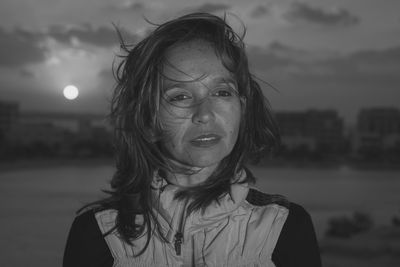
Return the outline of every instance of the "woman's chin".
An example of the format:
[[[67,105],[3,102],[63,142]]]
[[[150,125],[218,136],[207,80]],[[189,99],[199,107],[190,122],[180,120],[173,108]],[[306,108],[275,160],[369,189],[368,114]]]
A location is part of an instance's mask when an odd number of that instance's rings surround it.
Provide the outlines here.
[[[193,167],[202,168],[211,167],[213,167],[217,166],[222,159],[222,158],[212,154],[208,154],[206,155],[196,156],[192,157],[190,162],[187,162],[187,164]]]

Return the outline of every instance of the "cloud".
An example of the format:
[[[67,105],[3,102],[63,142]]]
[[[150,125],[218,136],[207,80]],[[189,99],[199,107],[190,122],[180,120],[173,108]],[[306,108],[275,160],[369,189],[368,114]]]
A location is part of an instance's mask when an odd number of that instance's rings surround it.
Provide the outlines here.
[[[348,11],[346,9],[340,8],[330,10],[326,10],[308,5],[308,4],[300,2],[293,2],[288,11],[284,15],[285,18],[290,21],[293,22],[303,21],[326,26],[351,26],[359,23],[359,18],[353,15]]]
[[[254,18],[258,18],[263,17],[269,14],[270,12],[269,8],[264,5],[257,5],[257,6],[253,8],[250,14],[251,17]]]
[[[17,67],[25,65],[25,64],[41,62],[45,59],[46,49],[45,47],[41,46],[39,42],[40,38],[34,34],[29,34],[22,31],[18,29],[8,32],[0,28],[0,66],[13,67]]]
[[[352,58],[356,59],[358,61],[371,64],[376,64],[383,61],[384,62],[388,64],[399,64],[400,66],[400,47],[392,47],[384,50],[370,50],[357,52],[352,55]]]
[[[366,50],[353,53],[347,56],[329,59],[328,59],[319,63],[329,67],[331,76],[333,75],[352,79],[363,78],[365,81],[375,77],[380,79],[384,77],[390,80],[391,79],[398,76],[400,72],[400,46],[381,50]]]
[[[102,26],[96,29],[92,28],[89,24],[82,27],[67,28],[60,26],[52,26],[47,34],[47,36],[52,38],[56,40],[61,43],[72,43],[76,39],[81,42],[90,44],[95,46],[104,47],[111,47],[119,43],[118,36],[116,30],[108,27]],[[133,35],[129,34],[129,39],[136,39]],[[123,35],[128,34],[127,32]]]
[[[306,51],[293,47],[287,45],[277,41],[273,41],[275,42],[270,43],[267,48],[270,51],[276,54],[279,54],[285,57],[293,57],[294,54],[298,54],[297,55],[306,53]]]
[[[21,69],[19,73],[22,77],[29,78],[33,78],[35,76],[33,72],[27,69],[23,69],[25,68]]]
[[[266,47],[250,47],[248,51],[249,62],[254,70],[267,76],[279,79],[299,79],[303,81],[332,82],[343,83],[348,82],[362,84],[366,81],[370,81],[377,85],[381,82],[385,83],[396,80],[400,82],[398,75],[400,72],[400,46],[390,48],[382,50],[364,50],[345,55],[332,54],[328,53],[324,55],[315,54],[313,51],[307,51],[291,47],[278,42],[274,42]]]
[[[279,69],[284,68],[296,62],[293,59],[284,57],[285,56],[280,55],[269,48],[251,47],[248,51],[249,63],[252,68],[258,71],[271,71],[274,69]]]
[[[265,94],[270,99],[273,106],[289,110],[293,109],[322,108],[328,107],[337,109],[339,113],[345,115],[349,121],[354,122],[358,111],[361,107],[376,106],[394,106],[399,107],[400,92],[398,89],[400,82],[400,46],[379,50],[365,50],[347,54],[338,54],[326,53],[325,57],[315,56],[313,51],[307,51],[287,46],[280,43],[274,43],[266,47],[249,47],[248,54],[250,67],[253,73],[262,80],[266,81],[274,86],[279,93],[273,93],[268,86],[261,83]]]
[[[44,62],[49,56],[51,50],[49,38],[54,40],[59,43],[72,46],[83,43],[98,47],[112,47],[119,44],[119,39],[115,29],[103,26],[95,29],[88,25],[78,27],[76,26],[70,27],[53,25],[46,31],[30,31],[18,28],[8,32],[0,27],[0,66],[13,68],[16,67],[23,67],[27,64],[32,64]],[[138,36],[122,29],[120,29],[122,36],[127,43],[133,43],[138,40]]]
[[[199,12],[212,13],[220,11],[224,11],[230,9],[230,6],[225,4],[220,3],[216,4],[212,3],[203,3],[205,4],[190,9],[190,11],[195,12]]]
[[[125,11],[141,11],[145,9],[146,7],[144,3],[138,1],[134,1],[126,0],[126,1],[115,3],[113,3],[107,6],[106,9],[107,9],[111,8],[112,10]]]
[[[78,26],[51,25],[47,31],[43,32],[32,32],[25,30],[19,29],[16,33],[20,36],[33,42],[38,43],[42,42],[48,38],[51,38],[55,40],[60,43],[70,45],[76,44],[76,42],[84,43],[99,47],[111,47],[118,44],[119,40],[118,35],[116,29],[110,27],[102,26],[95,28],[88,24]],[[123,29],[119,29],[125,39],[129,40],[129,42],[133,42],[137,40],[137,36]]]
[[[285,72],[290,72],[297,68],[303,69],[307,64],[315,62],[319,59],[329,57],[325,54],[321,55],[321,54],[314,51],[311,52],[287,45],[277,41],[274,41],[267,46],[263,47],[252,46],[248,48],[248,55],[250,64],[257,70],[268,71],[277,71],[280,73]]]

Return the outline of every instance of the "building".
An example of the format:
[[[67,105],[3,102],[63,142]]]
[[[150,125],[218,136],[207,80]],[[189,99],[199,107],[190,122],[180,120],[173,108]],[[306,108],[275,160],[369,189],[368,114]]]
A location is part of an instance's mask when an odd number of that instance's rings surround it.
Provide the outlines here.
[[[395,108],[385,107],[380,108],[367,108],[360,110],[357,119],[357,128],[354,140],[354,150],[359,153],[368,152],[373,153],[373,152],[377,153],[380,151],[385,151],[393,149],[400,148],[400,110]]]
[[[281,132],[283,146],[287,149],[290,150],[301,148],[311,151],[320,151],[326,153],[336,153],[343,152],[345,145],[343,119],[339,117],[335,110],[315,110],[311,109],[304,111],[295,111],[277,112],[276,116]]]
[[[71,136],[71,132],[66,129],[56,126],[51,123],[45,122],[40,122],[29,123],[25,122],[23,123],[18,123],[13,126],[8,133],[8,137],[7,139],[11,144],[15,144],[21,146],[28,146],[34,144],[42,144],[48,146],[58,146],[66,142]]]
[[[14,102],[10,102],[0,101],[0,142],[4,139],[6,134],[11,128],[18,120],[19,116],[19,107],[18,103]]]
[[[46,156],[83,155],[110,154],[111,140],[111,133],[109,124],[106,123],[105,117],[100,115],[84,114],[52,113],[33,112],[28,113],[21,113],[11,127],[8,128],[4,135],[6,142],[0,150],[0,155],[4,156],[13,154],[16,157]]]
[[[81,131],[83,126],[85,125],[89,127],[92,125],[100,126],[104,126],[108,129],[110,128],[108,124],[104,115],[90,114],[67,113],[53,112],[25,112],[21,113],[19,122],[23,124],[27,123],[30,124],[51,124],[57,127],[63,128],[72,132],[77,133]]]

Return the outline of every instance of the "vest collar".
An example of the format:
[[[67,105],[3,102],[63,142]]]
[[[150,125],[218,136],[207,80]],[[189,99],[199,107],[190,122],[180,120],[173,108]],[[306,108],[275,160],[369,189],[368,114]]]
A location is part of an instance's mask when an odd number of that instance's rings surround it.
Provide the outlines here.
[[[214,224],[230,216],[242,215],[245,211],[240,208],[247,196],[249,189],[247,183],[237,183],[246,179],[246,173],[243,169],[231,180],[238,182],[231,185],[230,194],[227,194],[221,198],[218,202],[214,201],[205,209],[204,213],[200,210],[194,212],[187,217],[185,228],[198,228]],[[189,202],[174,199],[176,192],[181,188],[180,186],[168,183],[165,179],[156,174],[153,179],[152,185],[153,189],[153,199],[156,212],[161,216],[163,220],[159,220],[162,225],[170,229],[175,227],[175,221],[182,216],[182,214],[187,208]]]

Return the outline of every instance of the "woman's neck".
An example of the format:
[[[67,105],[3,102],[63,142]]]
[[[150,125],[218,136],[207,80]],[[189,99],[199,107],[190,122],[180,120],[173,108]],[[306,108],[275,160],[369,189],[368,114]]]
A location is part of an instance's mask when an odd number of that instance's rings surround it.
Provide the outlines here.
[[[219,164],[215,164],[210,166],[204,167],[193,167],[189,172],[191,173],[167,173],[166,178],[167,181],[172,184],[184,187],[190,187],[195,186],[207,180],[208,176],[209,178]]]

